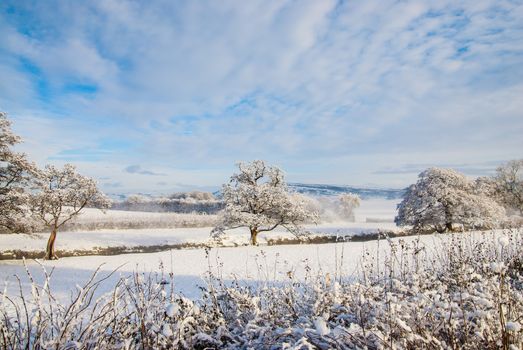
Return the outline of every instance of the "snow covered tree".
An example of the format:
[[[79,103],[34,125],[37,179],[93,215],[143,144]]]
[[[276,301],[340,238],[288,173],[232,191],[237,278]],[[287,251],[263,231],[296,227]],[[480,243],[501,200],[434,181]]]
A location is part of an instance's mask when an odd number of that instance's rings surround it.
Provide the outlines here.
[[[451,169],[429,168],[421,173],[416,184],[410,186],[405,193],[403,201],[398,206],[398,214],[395,219],[396,224],[400,226],[411,225],[416,230],[432,227],[438,232],[453,231],[453,224],[459,224],[466,228],[485,228],[495,226],[504,216],[504,209],[492,199],[485,195],[476,191],[475,184],[465,176]]]
[[[360,207],[360,197],[356,194],[350,193],[340,194],[337,198],[338,212],[340,218],[349,220],[354,221],[354,209]]]
[[[501,200],[498,192],[498,188],[495,177],[486,176],[482,176],[475,179],[474,183],[474,187],[475,193],[483,195],[488,196],[494,199],[501,205]]]
[[[277,226],[282,226],[292,233],[297,234],[301,232],[300,224],[307,222],[316,222],[318,215],[307,208],[307,200],[298,194],[290,192],[285,182],[283,171],[276,167],[266,165],[264,161],[257,160],[250,163],[238,163],[239,173],[232,175],[228,184],[224,185],[222,191],[223,200],[225,204],[220,223],[213,231],[214,235],[222,234],[224,230],[242,227],[248,227],[250,232],[250,241],[252,245],[257,245],[257,235],[261,232],[274,230]]]
[[[496,176],[494,177],[497,194],[501,203],[508,209],[519,211],[520,214],[523,214],[523,159],[510,161],[499,167],[496,172]]]
[[[12,147],[21,142],[21,138],[13,133],[11,129],[11,123],[7,118],[7,114],[0,111],[0,229],[10,231],[17,232],[26,230],[27,226],[30,221],[28,217],[28,205],[29,195],[27,190],[38,171],[37,167],[33,163],[29,162],[24,154],[13,151]]]
[[[110,200],[103,193],[99,191],[94,180],[90,178],[83,176],[76,172],[76,168],[72,165],[66,164],[63,169],[59,169],[53,166],[47,166],[42,172],[38,181],[38,191],[32,195],[32,210],[39,219],[50,228],[51,232],[46,249],[45,260],[57,259],[54,248],[56,238],[58,229],[67,222],[79,214],[82,209],[88,206],[103,209],[110,207]]]

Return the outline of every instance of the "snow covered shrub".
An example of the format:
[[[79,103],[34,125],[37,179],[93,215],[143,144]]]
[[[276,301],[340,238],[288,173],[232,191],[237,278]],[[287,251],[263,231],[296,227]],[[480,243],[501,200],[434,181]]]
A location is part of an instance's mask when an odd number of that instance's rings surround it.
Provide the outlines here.
[[[430,168],[420,173],[417,183],[408,188],[402,201],[398,206],[398,214],[395,219],[396,224],[400,226],[411,226],[417,231],[431,228],[439,232],[453,231],[455,223],[465,229],[484,229],[497,227],[504,218],[505,214],[504,209],[493,200],[483,193],[477,191],[474,183],[465,176],[451,169]]]
[[[163,273],[163,267],[158,274],[136,273],[120,280],[112,291],[101,296],[95,293],[105,278],[95,274],[84,286],[74,291],[71,301],[61,306],[52,294],[48,275],[42,286],[33,283],[31,295],[20,290],[19,297],[2,293],[0,297],[0,348],[11,349],[57,348],[140,349],[202,349],[206,348],[243,349],[350,349],[357,348],[380,349],[520,349],[523,345],[523,253],[520,248],[523,244],[523,230],[507,230],[503,232],[486,232],[480,235],[467,233],[445,237],[431,250],[418,240],[387,240],[389,249],[380,256],[365,252],[359,276],[347,276],[307,273],[304,278],[296,279],[291,270],[280,280],[238,281],[225,281],[218,271],[210,271],[200,299],[190,300],[174,292],[174,275]],[[263,272],[265,262],[259,261],[259,269]]]

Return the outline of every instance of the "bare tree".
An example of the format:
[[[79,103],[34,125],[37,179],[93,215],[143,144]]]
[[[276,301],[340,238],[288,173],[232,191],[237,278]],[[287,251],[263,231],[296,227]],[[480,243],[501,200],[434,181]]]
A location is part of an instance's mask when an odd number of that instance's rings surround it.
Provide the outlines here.
[[[34,163],[28,161],[25,154],[14,152],[12,147],[21,142],[21,138],[13,133],[11,129],[11,123],[7,118],[7,114],[0,111],[0,229],[17,232],[26,230],[30,226],[31,222],[28,216],[28,205],[29,195],[27,190],[30,186],[32,180],[38,172],[38,170]]]
[[[103,209],[110,207],[110,201],[103,193],[99,191],[94,180],[90,178],[83,176],[76,172],[76,168],[72,165],[66,164],[63,169],[59,169],[53,166],[47,166],[41,174],[38,182],[39,186],[38,190],[32,197],[32,208],[37,217],[50,228],[51,232],[46,249],[45,260],[57,259],[54,247],[58,229],[67,222],[79,214],[81,210],[87,206]]]
[[[252,245],[257,245],[257,237],[260,232],[273,230],[280,225],[293,233],[298,234],[301,230],[300,224],[309,221],[315,222],[318,215],[307,209],[306,201],[300,195],[290,192],[285,182],[283,173],[279,168],[266,165],[264,161],[257,160],[250,163],[238,163],[239,173],[233,174],[228,184],[223,186],[222,192],[225,208],[222,213],[221,222],[212,232],[216,235],[221,233],[225,230],[242,227],[248,227],[250,232],[250,241]]]

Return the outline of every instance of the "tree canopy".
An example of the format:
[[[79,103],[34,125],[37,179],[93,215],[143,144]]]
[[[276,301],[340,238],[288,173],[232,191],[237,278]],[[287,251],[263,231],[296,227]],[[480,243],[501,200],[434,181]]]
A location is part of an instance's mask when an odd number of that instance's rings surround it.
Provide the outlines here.
[[[7,114],[0,111],[0,229],[17,232],[27,230],[27,225],[31,226],[31,221],[28,217],[28,202],[30,197],[28,189],[31,185],[32,180],[36,175],[38,171],[37,167],[32,163],[28,161],[25,154],[13,151],[13,147],[22,141],[20,137],[12,132],[11,127],[11,123],[7,118]]]
[[[264,161],[256,160],[250,163],[238,163],[239,172],[231,176],[229,183],[225,184],[222,189],[222,194],[225,205],[221,218],[221,223],[212,232],[217,235],[227,229],[243,227],[248,227],[251,234],[251,244],[257,244],[257,236],[259,232],[270,231],[280,226],[297,235],[301,230],[300,224],[307,221],[315,221],[317,217],[316,213],[310,211],[304,198],[300,194],[290,192],[285,181],[283,171],[276,167],[267,165]]]
[[[504,164],[497,168],[496,175],[494,178],[495,187],[500,201],[507,209],[522,213],[523,213],[523,159],[512,160]]]
[[[51,229],[51,233],[46,250],[46,259],[55,259],[54,244],[58,229],[67,222],[79,214],[81,210],[87,206],[99,208],[103,209],[109,207],[110,201],[97,187],[95,181],[90,178],[77,173],[76,169],[72,164],[67,164],[61,169],[48,165],[41,173],[38,180],[38,190],[32,195],[32,208],[37,217]]]
[[[462,225],[466,228],[483,228],[495,226],[498,221],[504,217],[504,209],[491,198],[476,190],[475,183],[464,175],[452,169],[430,168],[420,173],[417,182],[408,188],[402,201],[398,206],[398,214],[395,219],[396,224],[400,226],[410,225],[417,229],[426,229],[431,227],[439,232],[449,231],[453,230],[453,224]]]

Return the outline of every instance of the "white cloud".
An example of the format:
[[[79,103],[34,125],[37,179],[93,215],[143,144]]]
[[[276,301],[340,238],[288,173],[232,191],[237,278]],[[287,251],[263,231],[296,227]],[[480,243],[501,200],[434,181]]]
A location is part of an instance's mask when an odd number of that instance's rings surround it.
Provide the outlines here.
[[[311,175],[323,168],[326,182],[361,183],[367,180],[366,175],[397,164],[491,161],[518,157],[523,146],[523,5],[511,1],[434,2],[367,1],[367,2],[304,1],[132,2],[120,0],[68,3],[40,3],[32,10],[31,5],[14,2],[3,8],[15,7],[15,14],[5,10],[0,18],[0,29],[6,34],[0,44],[0,70],[9,79],[9,87],[0,87],[0,107],[12,113],[20,123],[19,129],[35,145],[34,152],[41,160],[75,148],[99,149],[101,140],[112,136],[129,140],[134,146],[132,152],[109,152],[100,159],[123,168],[129,164],[157,165],[175,170],[203,166],[220,168],[197,179],[206,183],[221,182],[221,175],[237,159],[265,158],[296,169],[308,169]],[[40,110],[37,123],[47,125],[44,133],[29,125],[25,111]],[[38,78],[21,69],[17,60],[24,57],[40,70]],[[81,91],[64,91],[68,84],[91,84],[96,91],[85,96]],[[382,175],[382,182],[401,182]],[[306,170],[295,171],[307,181]],[[45,83],[42,87],[34,83],[37,78]]]

